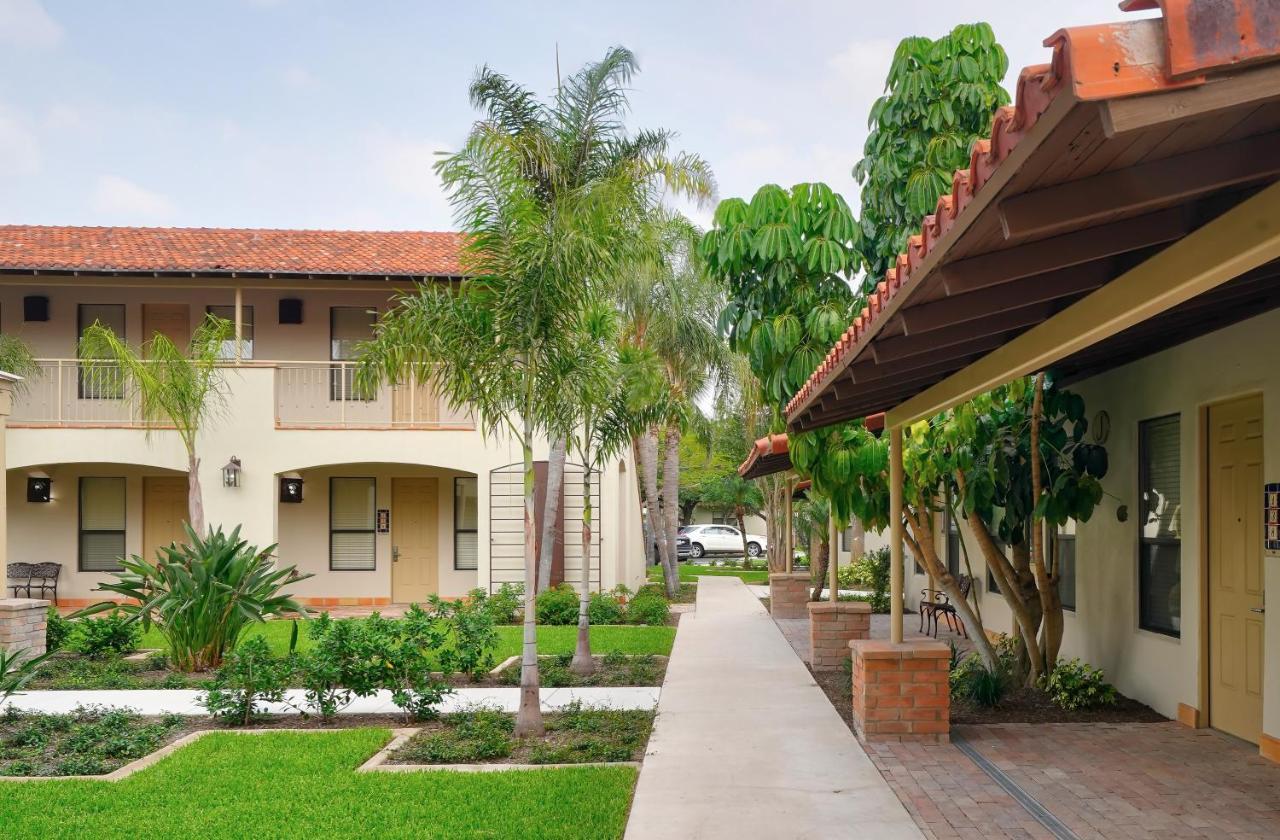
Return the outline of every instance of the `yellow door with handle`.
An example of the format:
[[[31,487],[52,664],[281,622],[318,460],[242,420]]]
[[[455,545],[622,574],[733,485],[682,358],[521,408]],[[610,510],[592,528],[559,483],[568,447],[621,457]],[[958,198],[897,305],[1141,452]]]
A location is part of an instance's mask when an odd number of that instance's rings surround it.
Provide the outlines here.
[[[188,479],[184,476],[147,476],[143,480],[143,558],[155,561],[157,550],[174,542],[187,542],[184,525],[188,517]]]
[[[1264,606],[1262,510],[1263,506],[1263,408],[1261,396],[1252,396],[1210,407],[1208,414],[1208,456],[1209,634],[1210,672],[1209,725],[1254,743],[1259,743],[1262,727],[1262,701]]]
[[[397,603],[412,603],[425,601],[428,595],[438,593],[438,566],[439,562],[438,539],[438,478],[397,478],[392,480],[392,600]]]

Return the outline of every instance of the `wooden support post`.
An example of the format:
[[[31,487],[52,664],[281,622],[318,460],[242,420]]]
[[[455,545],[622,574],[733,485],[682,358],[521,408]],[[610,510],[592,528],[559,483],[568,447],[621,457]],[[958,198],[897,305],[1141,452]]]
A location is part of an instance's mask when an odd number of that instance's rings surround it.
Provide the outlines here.
[[[785,569],[788,574],[793,571],[794,555],[794,523],[793,504],[794,478],[788,477],[785,484],[786,490],[786,497],[784,505],[785,512],[784,535]]]
[[[243,305],[242,288],[236,285],[234,292],[234,325],[235,359],[238,365],[243,359]]]
[[[904,547],[903,498],[904,471],[903,466],[903,434],[902,425],[892,426],[890,433],[890,516],[891,536],[890,540],[891,558],[891,642],[898,643],[903,642],[903,603]]]

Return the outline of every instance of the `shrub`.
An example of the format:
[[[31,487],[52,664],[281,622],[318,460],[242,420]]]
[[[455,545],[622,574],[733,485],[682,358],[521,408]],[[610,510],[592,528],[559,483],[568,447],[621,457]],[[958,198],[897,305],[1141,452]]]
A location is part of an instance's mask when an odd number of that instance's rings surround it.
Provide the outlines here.
[[[397,759],[412,763],[468,763],[510,756],[512,749],[513,717],[501,711],[481,706],[449,716],[447,725],[440,730],[414,739],[397,752]]]
[[[0,645],[0,704],[19,691],[35,677],[41,665],[52,655],[49,651],[38,657],[26,657],[27,649],[10,650]]]
[[[188,544],[173,544],[158,551],[154,563],[137,556],[122,560],[123,570],[116,574],[116,581],[102,584],[98,589],[115,593],[132,602],[121,605],[101,602],[76,614],[85,616],[119,608],[147,630],[154,624],[166,639],[172,664],[177,670],[188,672],[218,668],[227,652],[234,649],[244,627],[288,612],[306,616],[306,610],[283,589],[312,575],[299,573],[294,566],[277,569],[271,556],[274,546],[260,550],[239,538],[239,526],[227,536],[220,527],[202,539],[187,526]]]
[[[481,606],[492,618],[495,624],[515,624],[520,622],[523,603],[523,586],[518,584],[504,583],[492,595],[482,588],[473,589],[468,594],[468,600]]]
[[[537,623],[545,625],[573,625],[577,623],[578,615],[578,595],[567,583],[548,588],[535,597],[535,604]]]
[[[429,603],[433,611],[447,625],[450,643],[439,653],[440,668],[447,672],[459,672],[469,675],[474,680],[480,680],[495,664],[494,652],[499,642],[494,619],[483,602],[478,603],[474,600],[446,601],[432,594]]]
[[[1042,680],[1042,686],[1053,703],[1063,709],[1071,711],[1115,704],[1117,697],[1116,689],[1104,680],[1103,670],[1091,667],[1077,658],[1069,660],[1060,660],[1052,672]]]
[[[870,585],[872,592],[869,602],[874,613],[887,613],[890,609],[890,598],[891,556],[890,549],[886,546],[865,555],[861,562],[869,563]]]
[[[626,615],[627,622],[631,624],[664,625],[670,620],[670,604],[664,596],[649,592],[641,592],[635,596],[627,606]]]
[[[453,691],[447,682],[435,676],[432,671],[437,664],[448,637],[448,626],[433,614],[414,603],[400,621],[389,621],[376,614],[365,620],[367,638],[375,648],[372,661],[383,663],[379,671],[379,687],[391,691],[393,701],[409,720],[425,720],[436,716],[435,707],[445,695]]]
[[[625,616],[625,608],[616,595],[609,593],[596,592],[591,594],[588,610],[589,622],[593,625],[609,625],[622,623]]]
[[[977,706],[992,707],[999,705],[1010,682],[1008,670],[1003,663],[993,670],[988,669],[977,653],[973,653],[953,664],[949,677],[950,692],[953,699],[965,701]]]
[[[246,725],[262,712],[259,704],[282,701],[294,669],[292,661],[274,658],[265,639],[255,635],[230,654],[216,675],[212,686],[206,690],[199,701],[212,715],[238,725]]]
[[[119,611],[114,611],[101,618],[85,618],[71,623],[71,631],[65,645],[71,650],[94,659],[113,658],[136,649],[142,635],[142,630],[128,615]]]
[[[47,611],[46,622],[46,651],[51,652],[61,649],[66,641],[74,623],[63,617],[54,606],[50,606]]]

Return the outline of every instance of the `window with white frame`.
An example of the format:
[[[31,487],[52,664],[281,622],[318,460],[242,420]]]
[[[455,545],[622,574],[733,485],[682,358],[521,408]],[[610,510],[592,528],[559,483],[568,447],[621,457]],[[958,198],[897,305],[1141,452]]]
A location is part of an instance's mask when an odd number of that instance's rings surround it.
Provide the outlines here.
[[[1180,636],[1181,618],[1181,539],[1182,532],[1180,419],[1179,414],[1145,421],[1139,424],[1139,508],[1137,522],[1139,530],[1138,549],[1139,579],[1139,627],[1172,636]]]
[[[330,569],[337,571],[370,571],[375,569],[376,509],[375,478],[362,478],[332,477],[330,481]]]
[[[473,476],[468,477],[455,477],[454,484],[454,567],[457,570],[474,570],[478,568],[478,479]]]
[[[79,570],[89,572],[119,571],[122,567],[120,562],[126,551],[126,483],[123,477],[84,476],[79,479],[79,525],[78,556]]]

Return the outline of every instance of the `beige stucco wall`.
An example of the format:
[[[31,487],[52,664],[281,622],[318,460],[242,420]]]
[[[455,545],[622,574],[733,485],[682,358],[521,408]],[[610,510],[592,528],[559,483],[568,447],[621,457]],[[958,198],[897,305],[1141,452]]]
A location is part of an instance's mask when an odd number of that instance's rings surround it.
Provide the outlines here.
[[[744,516],[745,527],[748,534],[766,536],[767,524],[763,516],[755,515]],[[711,524],[715,515],[714,511],[704,506],[699,506],[694,509],[690,524]],[[730,514],[724,517],[725,523],[736,526],[736,522],[732,521],[734,517]]]
[[[384,284],[373,284],[368,292],[306,289],[244,289],[244,304],[256,306],[255,365],[225,369],[228,398],[224,411],[204,428],[198,446],[207,523],[242,527],[242,536],[259,546],[279,542],[281,562],[294,563],[318,575],[299,585],[300,594],[316,597],[386,597],[390,596],[389,537],[378,537],[378,570],[369,572],[328,572],[327,479],[328,475],[377,475],[379,507],[390,507],[390,478],[399,474],[441,476],[441,593],[454,596],[489,582],[489,470],[521,460],[520,448],[504,435],[486,436],[476,429],[276,429],[277,371],[270,366],[271,360],[327,360],[329,356],[329,305],[386,307],[389,291]],[[186,471],[186,454],[174,432],[119,428],[20,428],[10,428],[5,443],[8,471],[9,557],[14,560],[41,557],[65,563],[61,597],[91,599],[99,576],[76,572],[76,524],[75,475],[86,463],[103,474],[129,476],[129,552],[141,550],[141,476]],[[128,340],[141,340],[141,303],[188,302],[194,320],[203,316],[205,304],[232,304],[233,292],[226,288],[114,288],[102,279],[101,285],[82,287],[0,285],[0,330],[23,336],[41,359],[75,357],[76,302],[126,303]],[[601,485],[602,581],[605,586],[642,584],[645,573],[634,468],[629,453],[609,465]],[[453,571],[452,475],[479,475],[479,568],[474,573]],[[38,470],[53,476],[55,501],[46,506],[25,503],[25,476]],[[308,481],[302,505],[278,504],[278,478],[296,471]],[[47,293],[52,306],[48,323],[22,323],[22,296]],[[277,300],[282,297],[304,298],[304,324],[295,326],[277,325]],[[241,486],[223,488],[220,469],[233,454],[242,460]],[[547,458],[547,443],[538,441],[534,458]]]
[[[1280,481],[1280,370],[1275,363],[1276,336],[1280,334],[1280,311],[1274,311],[1070,386],[1085,399],[1090,420],[1104,409],[1110,415],[1109,472],[1103,483],[1106,496],[1089,522],[1077,525],[1077,610],[1066,612],[1063,657],[1079,657],[1101,668],[1123,693],[1145,702],[1165,716],[1176,717],[1179,703],[1200,709],[1201,645],[1200,541],[1201,537],[1201,409],[1209,404],[1252,393],[1264,395],[1264,474],[1266,482]],[[1176,413],[1181,417],[1181,473],[1183,537],[1181,551],[1181,638],[1175,638],[1138,628],[1137,530],[1138,494],[1137,434],[1139,421]],[[1280,618],[1266,620],[1264,696],[1264,732],[1280,734]],[[1009,632],[1012,616],[1000,594],[987,592],[985,567],[981,564],[967,527],[961,524],[979,582],[982,611],[987,628]],[[1271,593],[1280,593],[1280,558],[1265,557],[1266,585]],[[911,609],[928,579],[915,574],[908,559],[906,589]],[[1118,522],[1117,507],[1128,506],[1128,521]],[[1262,487],[1258,487],[1255,503],[1262,505]]]

